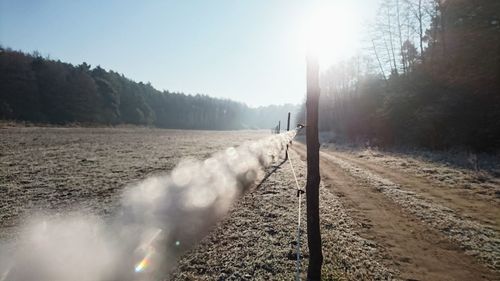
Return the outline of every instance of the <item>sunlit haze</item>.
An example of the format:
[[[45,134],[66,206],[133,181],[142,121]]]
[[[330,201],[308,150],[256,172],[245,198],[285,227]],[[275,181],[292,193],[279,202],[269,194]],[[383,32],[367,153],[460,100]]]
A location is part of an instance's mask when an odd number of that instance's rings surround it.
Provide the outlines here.
[[[359,47],[360,35],[364,23],[374,16],[379,0],[295,1],[99,1],[16,1],[0,0],[0,45],[28,52],[37,50],[44,56],[76,64],[84,62],[117,71],[136,81],[150,82],[155,88],[194,94],[199,93],[242,101],[252,106],[302,102],[305,90],[304,72],[305,66],[305,49],[317,51],[322,69],[338,60],[354,55]]]
[[[317,57],[322,68],[326,68],[337,61],[347,58],[354,55],[360,46],[363,25],[362,21],[357,13],[360,7],[353,2],[345,1],[332,1],[328,2],[321,2],[311,6],[304,14],[300,29],[300,42],[299,46],[304,50],[301,51]]]
[[[497,280],[500,275],[500,18],[500,0],[25,0],[0,0],[0,217],[0,281],[307,280]]]

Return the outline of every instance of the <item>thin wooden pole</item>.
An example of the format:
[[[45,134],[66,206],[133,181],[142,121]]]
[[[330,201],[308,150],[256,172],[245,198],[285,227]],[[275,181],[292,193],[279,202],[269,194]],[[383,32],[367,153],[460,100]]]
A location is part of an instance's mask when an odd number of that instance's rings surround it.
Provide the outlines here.
[[[307,178],[306,189],[307,211],[307,227],[308,245],[310,257],[309,262],[307,276],[307,281],[321,281],[321,270],[323,259],[321,244],[320,222],[319,213],[319,186],[320,182],[319,159],[318,119],[318,108],[320,91],[319,84],[319,67],[317,58],[308,56],[307,61],[307,78],[306,125],[307,164]]]
[[[287,125],[287,131],[291,130],[290,129],[290,120],[291,114],[292,113],[288,112]]]
[[[280,127],[281,121],[279,121],[278,126],[278,135],[280,132]]]

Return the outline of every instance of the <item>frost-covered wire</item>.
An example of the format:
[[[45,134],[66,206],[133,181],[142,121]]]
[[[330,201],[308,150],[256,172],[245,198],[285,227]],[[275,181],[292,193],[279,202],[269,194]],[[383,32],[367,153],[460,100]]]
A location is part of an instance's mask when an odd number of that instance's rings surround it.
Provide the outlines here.
[[[297,233],[297,249],[296,258],[297,256],[296,263],[296,281],[300,281],[300,272],[301,268],[300,259],[300,238],[301,216],[301,207],[302,195],[302,191],[298,182],[297,177],[291,160],[291,156],[292,155],[288,154],[288,159],[296,185],[297,189],[298,201],[298,212]]]

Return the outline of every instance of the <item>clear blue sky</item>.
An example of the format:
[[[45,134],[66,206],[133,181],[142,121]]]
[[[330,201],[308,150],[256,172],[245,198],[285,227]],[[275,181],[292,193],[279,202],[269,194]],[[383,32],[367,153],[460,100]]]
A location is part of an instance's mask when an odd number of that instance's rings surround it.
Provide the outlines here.
[[[64,0],[31,1],[25,0],[0,0],[0,45],[29,52],[37,50],[46,56],[75,64],[79,64],[84,61],[92,65],[114,70],[136,81],[151,82],[154,87],[160,90],[180,91],[190,94],[200,93],[242,101],[252,106],[301,102],[305,93],[305,59],[302,34],[307,21],[315,16],[316,11],[326,11],[333,8],[332,16],[337,19],[330,31],[333,37],[341,37],[347,33],[349,38],[335,43],[344,47],[334,50],[338,55],[324,64],[333,62],[344,56],[354,55],[357,37],[351,35],[360,31],[357,25],[374,15],[379,0],[334,0],[330,1],[268,0],[173,1],[85,0],[78,1]],[[338,19],[350,21],[343,25]]]

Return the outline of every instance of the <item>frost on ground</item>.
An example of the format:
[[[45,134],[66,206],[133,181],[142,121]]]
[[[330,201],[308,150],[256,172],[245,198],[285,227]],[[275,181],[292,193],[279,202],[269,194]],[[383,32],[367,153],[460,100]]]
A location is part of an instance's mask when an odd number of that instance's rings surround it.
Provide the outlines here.
[[[461,192],[500,204],[500,166],[499,155],[489,154],[469,154],[461,150],[446,152],[437,152],[413,150],[379,151],[381,150],[366,148],[355,148],[330,144],[323,144],[323,148],[345,152],[354,156],[372,163],[403,171],[414,176],[431,180],[435,183],[437,187],[444,186],[460,190]],[[476,170],[476,163],[479,170]]]
[[[231,157],[234,153],[226,147],[241,145],[245,141],[259,139],[269,134],[250,132],[207,132],[143,129],[12,128],[0,130],[0,189],[5,195],[0,198],[0,238],[15,237],[23,218],[43,210],[49,210],[54,213],[78,210],[96,218],[98,223],[89,228],[86,221],[71,220],[62,224],[65,228],[69,225],[81,234],[79,245],[89,245],[85,239],[99,232],[109,233],[109,219],[119,206],[125,186],[153,186],[184,157],[193,159],[179,164],[179,169],[168,177],[167,185],[184,186],[184,179],[203,174],[200,169],[215,167],[214,162],[202,161],[220,150]],[[245,192],[221,222],[213,227],[213,220],[197,221],[183,220],[185,225],[199,232],[200,224],[207,235],[197,246],[182,255],[171,275],[173,280],[294,280],[296,267],[297,203],[295,182],[288,162],[280,163],[279,159],[265,171],[270,175],[262,183]],[[358,159],[396,170],[395,166],[412,171],[426,171],[425,175],[436,175],[432,179],[441,183],[440,172],[445,170],[451,180],[466,183],[469,172],[408,158],[404,159],[375,152],[368,154],[349,154],[351,158],[333,156],[331,160],[351,177],[381,192],[376,194],[388,201],[395,202],[426,225],[439,231],[493,268],[498,268],[499,242],[498,231],[466,217],[460,212],[422,193],[410,190],[395,180],[351,160]],[[400,274],[390,262],[382,241],[363,238],[362,226],[343,200],[327,186],[322,186],[320,194],[321,224],[324,260],[323,274],[325,280],[395,280]],[[188,236],[171,230],[168,251],[175,258],[186,249]],[[301,230],[302,279],[304,279],[308,258],[305,214],[304,210]],[[291,155],[300,185],[305,186],[305,164],[293,150]],[[72,236],[46,248],[71,249],[76,237]],[[194,202],[198,207],[214,200],[210,192],[204,190],[206,196],[193,196]],[[95,254],[105,261],[110,251],[94,252],[85,247],[80,251]],[[239,164],[228,161],[224,167],[237,173]],[[496,187],[495,178],[489,174],[486,185]],[[159,204],[154,209],[154,216],[165,213]],[[100,261],[92,254],[80,257],[96,262]],[[89,280],[105,280],[100,276],[86,274]],[[495,201],[494,193],[483,194],[489,201]],[[473,186],[472,191],[487,188],[479,184]],[[138,224],[138,228],[129,232],[142,232],[143,224]],[[103,241],[118,241],[114,234]],[[150,181],[136,182],[149,176],[154,176]],[[153,202],[164,202],[162,195]],[[188,164],[196,170],[181,168]],[[86,273],[74,271],[76,277]],[[146,200],[143,205],[147,208],[151,202]],[[458,174],[466,175],[462,178],[454,179]],[[52,229],[57,236],[59,231],[57,227]],[[305,211],[305,196],[301,205]],[[200,208],[200,214],[209,209]],[[202,191],[207,185],[199,184]],[[219,175],[216,180],[225,181]],[[152,231],[153,237],[160,232]],[[42,223],[36,227],[46,228]],[[173,219],[166,216],[158,219]]]
[[[84,276],[88,280],[129,280],[130,271],[140,271],[141,264],[129,263],[138,261],[135,250],[137,239],[151,241],[165,233],[153,229],[145,232],[140,220],[131,224],[125,212],[114,218],[125,186],[159,186],[164,172],[171,170],[184,156],[202,160],[220,150],[231,156],[225,148],[260,138],[265,134],[252,132],[206,132],[145,129],[23,128],[3,129],[0,138],[0,189],[7,195],[0,198],[2,238],[19,238],[26,243],[20,265],[35,262],[39,267],[30,266],[29,272],[18,266],[6,274],[22,274],[26,277],[43,271],[46,276],[66,276],[65,280],[78,280]],[[294,277],[297,209],[297,200],[294,181],[288,163],[282,163],[270,177],[240,200],[225,221],[219,224],[200,246],[184,256],[172,276],[178,279],[217,279],[288,280]],[[321,195],[321,206],[325,263],[324,270],[325,279],[390,279],[393,273],[379,262],[376,244],[358,237],[354,228],[356,224],[346,215],[336,197],[323,187]],[[174,257],[190,246],[185,235],[178,234],[166,251]],[[122,257],[128,257],[123,272],[125,278],[113,278],[114,265],[108,261],[122,261]],[[305,230],[305,213],[303,213],[302,239],[303,273],[307,266],[307,252]],[[301,185],[305,179],[304,164],[296,154],[292,153]],[[36,221],[28,229],[19,227],[26,216]],[[177,186],[183,186],[175,178],[184,170],[181,165],[171,178]],[[237,172],[240,165],[232,165],[229,157],[227,168]],[[165,209],[155,207],[155,215],[161,214]],[[130,245],[119,244],[129,236]],[[147,181],[136,182],[151,175],[156,176]],[[198,222],[197,226],[206,226],[208,222]],[[3,261],[10,257],[2,251]],[[203,167],[213,167],[206,160]],[[44,247],[30,248],[31,243]],[[202,162],[190,161],[195,167]],[[36,212],[43,219],[37,222]],[[81,254],[74,258],[75,249]],[[75,216],[64,215],[75,211]],[[89,271],[88,264],[96,265]],[[49,267],[55,272],[45,272]],[[189,219],[186,224],[193,225]],[[124,222],[128,227],[122,229]],[[51,215],[48,219],[45,212]]]
[[[118,211],[105,220],[85,213],[85,210],[55,212],[50,216],[37,215],[29,217],[14,241],[0,241],[0,266],[1,280],[134,280],[160,276],[171,267],[177,255],[194,244],[217,219],[224,214],[238,194],[256,180],[263,168],[268,166],[292,136],[292,132],[289,134],[277,135],[223,150],[203,161],[191,159],[180,162],[170,175],[155,176],[131,185],[124,194]],[[57,194],[55,190],[49,190],[49,195]],[[96,201],[111,194],[100,195]],[[16,204],[22,206],[24,202],[17,200]],[[60,199],[48,197],[48,201]],[[98,185],[95,190],[101,189]]]
[[[245,195],[235,204],[226,218],[196,247],[183,256],[179,261],[176,269],[171,276],[173,280],[291,280],[295,278],[296,262],[297,209],[298,205],[295,184],[289,163],[284,162],[269,169],[270,176],[257,187]],[[356,223],[346,214],[342,205],[332,192],[322,187],[320,194],[320,206],[324,262],[323,271],[324,280],[392,280],[395,273],[382,265],[376,243],[359,237],[356,233]],[[303,258],[301,265],[301,276],[304,280],[308,256],[306,236],[305,213],[303,211],[301,233],[301,254]],[[301,187],[305,186],[305,163],[292,151],[291,158]],[[305,210],[305,198],[303,197],[302,206]]]
[[[321,154],[336,163],[344,170],[355,177],[368,183],[389,198],[398,204],[404,209],[428,224],[433,228],[439,230],[452,240],[457,242],[468,253],[477,257],[491,268],[496,270],[500,270],[500,237],[499,233],[490,228],[479,223],[462,217],[453,210],[426,199],[420,198],[418,194],[414,192],[402,189],[401,186],[368,170],[355,165],[338,157],[328,154]]]
[[[46,213],[77,211],[104,217],[110,216],[118,207],[122,190],[125,186],[151,175],[162,174],[171,170],[182,158],[203,159],[218,151],[269,135],[267,132],[246,131],[228,132],[167,130],[160,129],[139,128],[26,128],[0,128],[0,207],[0,239],[13,239],[25,218]]]

